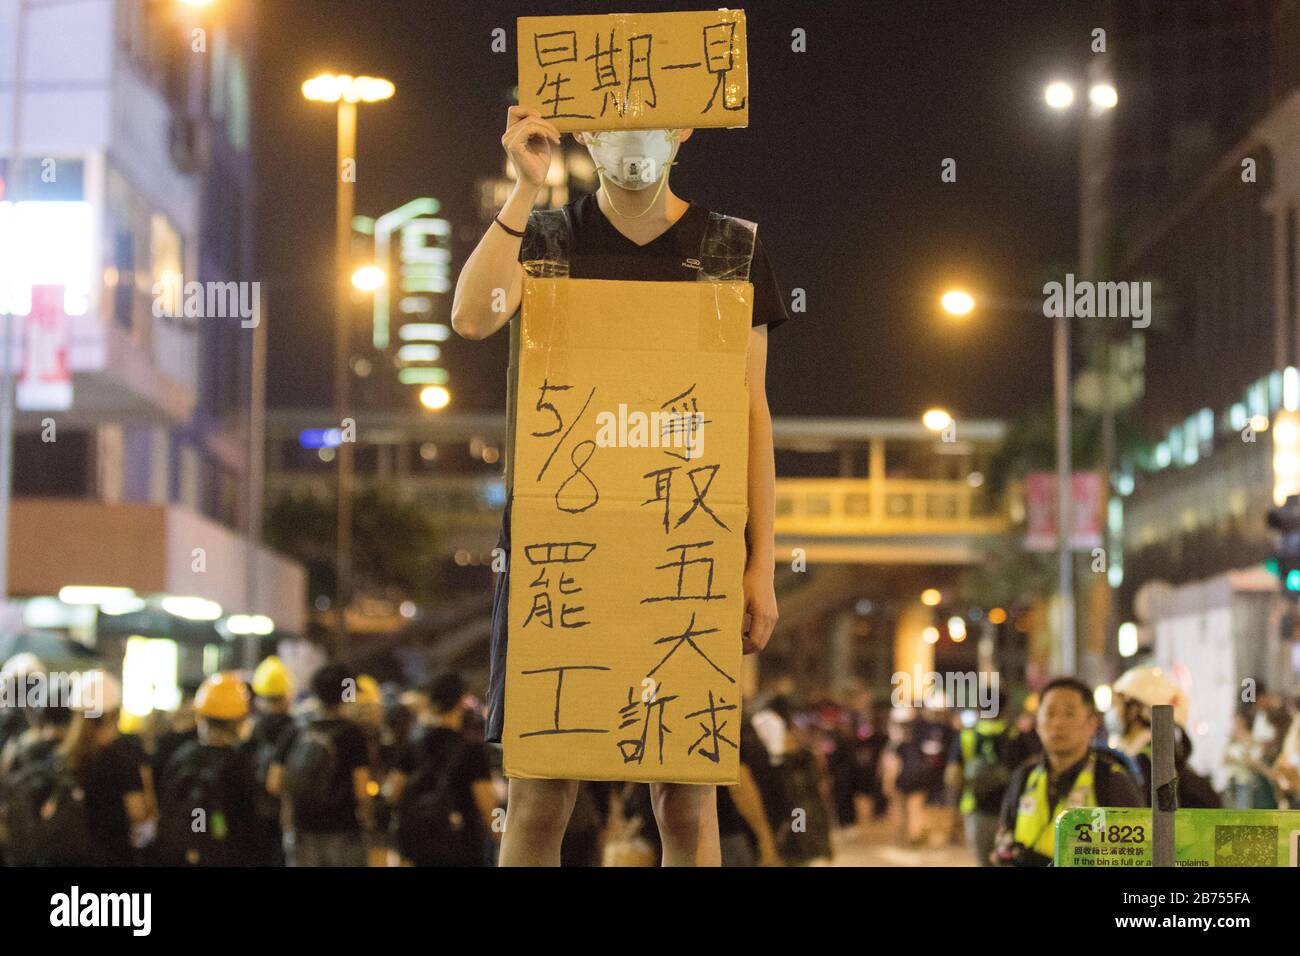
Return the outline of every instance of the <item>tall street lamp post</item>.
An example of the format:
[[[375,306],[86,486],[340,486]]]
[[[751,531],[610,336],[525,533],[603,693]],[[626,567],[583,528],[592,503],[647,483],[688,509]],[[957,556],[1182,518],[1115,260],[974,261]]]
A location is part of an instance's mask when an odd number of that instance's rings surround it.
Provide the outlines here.
[[[350,407],[350,376],[351,326],[349,318],[351,287],[351,234],[354,204],[357,104],[377,102],[391,97],[396,89],[390,81],[375,77],[322,74],[305,82],[301,89],[308,100],[337,104],[336,226],[335,237],[335,337],[334,404],[338,427],[345,430],[338,449],[336,568],[335,608],[337,649],[341,647],[346,637],[346,609],[351,599],[352,583],[352,509],[353,463],[352,442],[344,425]]]
[[[1087,79],[1088,94],[1081,121],[1078,259],[1080,279],[1097,280],[1105,234],[1109,228],[1109,204],[1106,191],[1109,174],[1107,160],[1110,143],[1110,113],[1118,104],[1118,91],[1105,75],[1104,60],[1095,58],[1089,63]],[[1068,466],[1069,444],[1069,385],[1064,396],[1059,394],[1062,386],[1061,366],[1069,373],[1069,344],[1067,319],[1056,317],[1054,360],[1057,367],[1058,451],[1058,535],[1067,536],[1072,523],[1070,508],[1072,498],[1068,472],[1062,472],[1062,453]],[[1104,543],[1107,526],[1111,476],[1114,467],[1115,445],[1114,403],[1111,396],[1110,335],[1105,330],[1101,340],[1102,494],[1101,509]],[[1068,593],[1062,588],[1062,655],[1070,674],[1077,672],[1078,658],[1072,586]],[[1044,89],[1044,100],[1051,109],[1062,112],[1072,109],[1076,101],[1072,84],[1056,80]],[[1114,604],[1108,580],[1105,585],[1104,627],[1107,642],[1113,632]],[[1072,559],[1064,536],[1060,548],[1060,578],[1073,582]],[[1086,667],[1084,675],[1094,682],[1101,676]],[[1067,413],[1062,424],[1061,409]]]
[[[1073,676],[1077,665],[1072,556],[1070,534],[1072,525],[1071,392],[1069,325],[1063,311],[1054,319],[1053,354],[1054,401],[1056,430],[1058,591],[1062,673]],[[940,304],[944,311],[962,319],[980,306],[995,310],[1040,317],[1044,314],[1042,303],[1029,300],[987,298],[980,300],[968,291],[956,289],[943,293]]]

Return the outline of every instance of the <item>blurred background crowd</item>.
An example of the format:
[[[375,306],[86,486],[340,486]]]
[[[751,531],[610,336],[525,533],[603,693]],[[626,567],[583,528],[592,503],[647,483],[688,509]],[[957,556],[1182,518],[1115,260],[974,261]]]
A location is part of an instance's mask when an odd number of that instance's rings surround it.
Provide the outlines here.
[[[506,790],[498,747],[483,744],[483,703],[456,673],[442,672],[419,687],[382,683],[337,664],[324,664],[300,688],[277,656],[265,659],[251,676],[223,671],[188,689],[181,707],[133,720],[121,710],[121,687],[110,674],[92,672],[99,694],[66,693],[83,675],[46,671],[37,657],[22,654],[4,664],[0,717],[0,850],[7,865],[493,865],[503,825]],[[739,739],[741,770],[736,786],[718,788],[718,832],[723,866],[823,865],[837,862],[837,850],[861,840],[913,850],[963,849],[942,861],[988,864],[1016,769],[1041,760],[1041,694],[1000,694],[995,708],[980,712],[944,706],[901,706],[863,694],[852,700],[800,700],[777,692],[749,703]],[[1300,797],[1300,726],[1296,703],[1264,689],[1239,708],[1219,787],[1189,767],[1190,737],[1179,727],[1176,748],[1181,806],[1268,808],[1295,806]],[[646,785],[588,781],[581,786],[562,850],[565,866],[654,866],[661,848]],[[1139,794],[1150,794],[1151,705],[1170,702],[1181,725],[1187,703],[1158,667],[1135,667],[1116,682],[1104,708],[1085,700],[1092,752],[1104,752],[1125,768]]]

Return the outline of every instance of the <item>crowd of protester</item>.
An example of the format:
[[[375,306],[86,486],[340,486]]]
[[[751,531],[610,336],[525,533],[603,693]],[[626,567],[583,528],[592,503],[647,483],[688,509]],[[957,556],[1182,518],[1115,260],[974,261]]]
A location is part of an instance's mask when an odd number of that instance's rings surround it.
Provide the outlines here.
[[[13,865],[493,866],[504,820],[505,781],[500,768],[500,749],[483,744],[483,707],[456,673],[442,673],[418,688],[385,685],[336,663],[321,667],[300,690],[278,658],[265,659],[247,683],[238,673],[214,673],[170,711],[156,710],[145,720],[123,718],[121,686],[111,674],[46,673],[40,661],[27,657],[7,662],[2,678],[12,690],[0,707],[0,862]],[[830,796],[822,755],[783,699],[777,699],[743,724],[739,737],[740,769],[737,785],[718,789],[718,826],[723,865],[799,865],[830,858]],[[563,844],[564,865],[657,865],[661,849],[646,784],[583,783]],[[28,701],[24,695],[39,674],[43,699]],[[73,686],[93,684],[99,692],[79,700]]]
[[[336,663],[322,666],[302,690],[273,656],[246,682],[236,673],[213,674],[176,708],[133,723],[122,718],[120,685],[101,671],[93,708],[58,689],[83,675],[45,674],[35,658],[11,659],[1,676],[13,691],[43,673],[49,700],[42,706],[0,706],[0,861],[13,865],[492,866],[504,823],[505,786],[498,749],[483,744],[483,706],[455,673],[444,673],[415,689],[383,684]],[[965,843],[980,863],[996,862],[995,842],[1014,828],[1016,801],[1035,763],[1043,760],[1041,701],[1034,694],[1013,708],[1005,697],[992,714],[942,707],[896,707],[880,700],[795,702],[774,694],[748,705],[739,736],[739,782],[716,792],[723,866],[817,865],[833,860],[835,832],[864,828],[908,848]],[[1260,808],[1300,805],[1300,722],[1293,707],[1278,694],[1261,693],[1257,702],[1242,705],[1226,757],[1229,783],[1221,794],[1189,767],[1190,737],[1180,729],[1177,738],[1180,805]],[[645,784],[583,782],[560,854],[566,866],[650,866],[659,863],[661,848]],[[1160,700],[1166,686],[1148,670],[1116,683],[1116,704],[1105,720],[1093,710],[1090,688],[1064,680],[1077,699],[1089,753],[1118,775],[1107,793],[1118,805],[1137,805],[1150,790],[1150,702]]]

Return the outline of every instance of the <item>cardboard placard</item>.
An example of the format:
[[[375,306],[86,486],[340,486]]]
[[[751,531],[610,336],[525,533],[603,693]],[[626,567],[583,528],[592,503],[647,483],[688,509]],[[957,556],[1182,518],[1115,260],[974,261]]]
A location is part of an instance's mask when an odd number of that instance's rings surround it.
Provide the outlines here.
[[[748,125],[748,97],[746,20],[742,9],[699,12],[523,17],[517,21],[519,103],[535,108],[561,131],[714,127],[742,127]]]
[[[743,283],[576,280],[525,278],[519,352],[512,500],[508,648],[503,746],[505,772],[511,777],[733,784],[738,774],[749,406],[745,369],[752,310],[752,285]]]
[[[1260,810],[1182,809],[1175,812],[1175,865],[1194,867],[1300,867],[1300,811]],[[1054,863],[1063,867],[1150,867],[1152,859],[1152,810],[1145,808],[1071,808],[1061,813],[1056,822]]]

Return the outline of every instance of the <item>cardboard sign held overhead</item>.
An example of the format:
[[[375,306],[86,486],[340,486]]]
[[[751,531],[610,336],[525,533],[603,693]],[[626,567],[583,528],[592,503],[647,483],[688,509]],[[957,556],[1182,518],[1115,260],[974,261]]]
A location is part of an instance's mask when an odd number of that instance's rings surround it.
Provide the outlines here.
[[[731,784],[737,781],[740,733],[743,575],[746,556],[748,412],[746,357],[752,310],[752,286],[746,282],[682,282],[527,279],[524,284],[514,450],[504,764],[509,777]]]
[[[698,12],[527,17],[517,19],[519,102],[535,108],[561,131],[717,127],[742,127],[748,124],[748,98],[746,20],[741,9]]]

